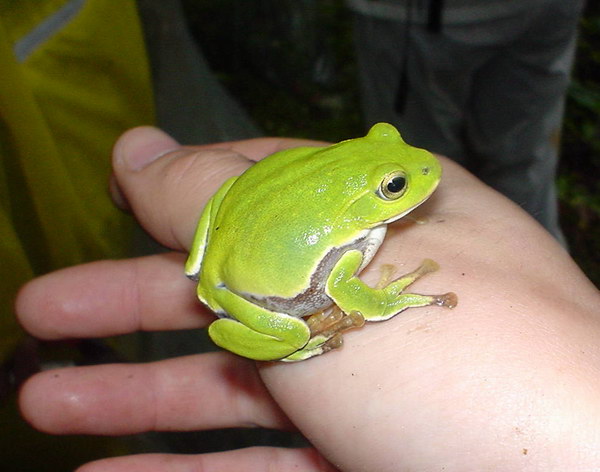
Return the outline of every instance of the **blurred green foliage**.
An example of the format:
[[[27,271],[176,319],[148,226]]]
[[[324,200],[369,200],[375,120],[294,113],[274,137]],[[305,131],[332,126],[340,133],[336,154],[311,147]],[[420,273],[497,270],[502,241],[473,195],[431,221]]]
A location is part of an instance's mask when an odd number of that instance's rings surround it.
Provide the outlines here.
[[[600,286],[600,95],[600,3],[589,1],[581,25],[577,56],[567,102],[561,149],[561,161],[557,180],[561,209],[561,222],[569,243],[572,256],[597,286]]]
[[[292,136],[335,141],[363,132],[360,114],[357,72],[354,57],[351,13],[345,8],[343,0],[206,0],[201,1],[185,0],[184,4],[194,32],[210,63],[222,81],[268,135]],[[582,22],[576,63],[567,102],[561,149],[562,156],[557,184],[559,190],[561,221],[573,257],[595,284],[600,287],[600,138],[600,2],[588,1]]]

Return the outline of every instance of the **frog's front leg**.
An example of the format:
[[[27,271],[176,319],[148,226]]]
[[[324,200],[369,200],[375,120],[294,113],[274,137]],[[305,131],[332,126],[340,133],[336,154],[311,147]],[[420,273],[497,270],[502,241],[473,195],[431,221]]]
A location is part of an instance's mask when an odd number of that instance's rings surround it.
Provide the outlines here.
[[[363,257],[360,251],[351,250],[345,253],[334,267],[327,281],[327,293],[342,310],[348,313],[352,311],[359,311],[367,321],[384,321],[394,316],[407,308],[437,305],[452,308],[457,304],[457,296],[453,293],[448,293],[441,295],[425,295],[402,292],[406,288],[421,277],[436,270],[439,266],[433,261],[426,259],[419,268],[412,272],[396,279],[382,288],[374,288],[370,287],[360,280],[356,274],[360,267]]]

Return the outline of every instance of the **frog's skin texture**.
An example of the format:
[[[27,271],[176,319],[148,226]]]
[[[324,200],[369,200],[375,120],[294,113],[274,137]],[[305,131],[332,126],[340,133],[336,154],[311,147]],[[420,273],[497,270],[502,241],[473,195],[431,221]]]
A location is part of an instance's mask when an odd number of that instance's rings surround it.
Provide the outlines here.
[[[364,137],[345,141],[326,147],[301,147],[278,152],[258,162],[240,176],[229,179],[208,202],[201,216],[185,270],[188,277],[198,281],[197,296],[220,317],[209,326],[209,335],[216,344],[239,355],[256,360],[298,361],[320,354],[340,345],[341,331],[366,321],[384,321],[411,307],[421,307],[435,304],[450,307],[456,304],[456,295],[420,295],[402,292],[415,280],[438,267],[433,261],[425,261],[420,268],[381,287],[371,288],[358,279],[358,275],[374,256],[385,236],[387,224],[399,219],[427,200],[440,182],[441,166],[430,152],[407,145],[393,125],[378,123]],[[322,312],[333,305],[339,307],[331,317],[320,314],[317,321],[309,326],[304,317]]]

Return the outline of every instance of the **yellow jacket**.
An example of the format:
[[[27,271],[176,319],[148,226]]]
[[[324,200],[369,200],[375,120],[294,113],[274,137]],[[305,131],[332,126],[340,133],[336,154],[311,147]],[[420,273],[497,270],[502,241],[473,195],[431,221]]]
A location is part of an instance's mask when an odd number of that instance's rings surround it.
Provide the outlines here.
[[[14,347],[21,336],[12,309],[14,296],[19,286],[31,277],[65,266],[101,258],[123,256],[129,248],[131,220],[113,207],[107,192],[111,147],[121,132],[133,126],[155,122],[150,72],[135,1],[87,0],[22,0],[17,2],[0,2],[0,362]]]

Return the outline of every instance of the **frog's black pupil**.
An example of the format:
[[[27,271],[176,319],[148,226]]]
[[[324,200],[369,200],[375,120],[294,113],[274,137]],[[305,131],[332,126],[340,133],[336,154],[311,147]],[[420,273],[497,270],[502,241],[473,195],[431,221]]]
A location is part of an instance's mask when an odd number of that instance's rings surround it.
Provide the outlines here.
[[[388,182],[387,187],[388,191],[391,193],[397,193],[399,192],[405,187],[406,181],[405,177],[401,176],[396,176]]]

